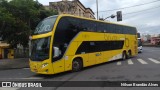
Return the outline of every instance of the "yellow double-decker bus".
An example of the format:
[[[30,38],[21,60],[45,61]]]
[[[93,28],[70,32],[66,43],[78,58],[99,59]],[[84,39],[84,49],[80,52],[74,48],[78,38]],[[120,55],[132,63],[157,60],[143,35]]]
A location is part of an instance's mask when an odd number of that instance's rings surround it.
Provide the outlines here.
[[[92,19],[75,16],[65,14],[65,15],[52,16],[45,19],[43,21],[39,23],[33,35],[32,36],[31,42],[30,61],[30,67],[31,71],[36,73],[43,74],[54,74],[71,70],[76,71],[78,71],[85,67],[98,64],[115,60],[120,59],[125,59],[137,55],[137,31],[135,27],[117,24],[115,23],[100,21]]]

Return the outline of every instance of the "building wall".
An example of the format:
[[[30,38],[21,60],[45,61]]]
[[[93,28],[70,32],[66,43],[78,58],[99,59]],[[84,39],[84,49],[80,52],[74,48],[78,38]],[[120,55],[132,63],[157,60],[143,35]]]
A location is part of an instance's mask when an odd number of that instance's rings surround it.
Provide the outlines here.
[[[86,11],[86,16],[87,18],[91,18],[95,19],[94,15],[89,13],[93,13],[91,9],[90,11],[90,8],[87,8]]]
[[[14,49],[10,49],[9,46],[10,45],[6,43],[2,43],[1,41],[0,46],[0,59],[13,59],[14,57]]]
[[[156,37],[152,37],[151,40],[151,44],[154,45],[156,45],[159,41],[160,43],[160,38]]]
[[[0,59],[13,59],[14,57],[14,49],[4,48],[0,48]],[[6,53],[6,51],[7,51],[7,52]]]
[[[63,5],[64,5],[64,6],[63,7],[66,6],[64,7],[69,7],[69,5],[68,6],[67,3],[66,3],[64,2],[69,2],[68,3],[69,4],[72,6],[73,4],[74,6],[74,8],[70,7],[70,10],[65,8],[64,9],[63,13],[62,11],[59,10],[61,9],[58,9],[58,13],[61,14],[70,14],[82,17],[85,17],[95,19],[94,14],[94,12],[89,8],[87,8],[78,0],[71,1],[63,0],[59,2],[56,2],[49,2],[49,5],[50,9],[57,9],[57,7],[60,8],[63,6],[59,6],[61,7],[57,6],[56,8],[56,5],[58,3],[59,5]],[[66,4],[67,5],[65,5],[64,4],[65,3]]]
[[[81,5],[81,4],[77,2],[77,10],[75,11],[78,11],[78,16],[85,17],[85,12],[86,8]]]
[[[155,43],[155,39],[151,39],[151,44],[154,45],[155,45],[156,41]]]

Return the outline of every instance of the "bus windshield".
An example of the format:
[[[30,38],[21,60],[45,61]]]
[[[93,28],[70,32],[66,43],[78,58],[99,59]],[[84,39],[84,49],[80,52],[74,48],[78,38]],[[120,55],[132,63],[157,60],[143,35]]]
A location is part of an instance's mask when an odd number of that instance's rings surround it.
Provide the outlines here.
[[[43,38],[34,40],[30,43],[32,43],[31,49],[31,53],[30,57],[32,61],[42,61],[48,59],[49,59],[49,53],[50,41],[50,37],[46,37],[48,38]]]
[[[54,24],[56,20],[57,16],[52,16],[54,17],[47,18],[42,21],[38,24],[34,33],[35,34],[39,34],[46,33],[52,31]]]

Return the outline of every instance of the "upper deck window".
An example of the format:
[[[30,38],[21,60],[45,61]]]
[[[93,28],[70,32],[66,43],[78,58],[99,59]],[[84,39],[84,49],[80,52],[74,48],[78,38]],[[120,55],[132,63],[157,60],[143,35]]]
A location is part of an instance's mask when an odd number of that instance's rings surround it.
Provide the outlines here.
[[[38,24],[34,33],[35,34],[41,34],[46,33],[52,31],[54,25],[56,20],[57,16],[52,16],[54,17],[50,17],[45,19]]]

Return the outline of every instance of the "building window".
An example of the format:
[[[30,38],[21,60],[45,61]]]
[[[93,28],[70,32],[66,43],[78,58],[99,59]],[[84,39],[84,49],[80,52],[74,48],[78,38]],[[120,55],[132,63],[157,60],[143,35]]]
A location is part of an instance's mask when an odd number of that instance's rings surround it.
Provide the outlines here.
[[[79,8],[79,16],[81,16],[81,10]]]

